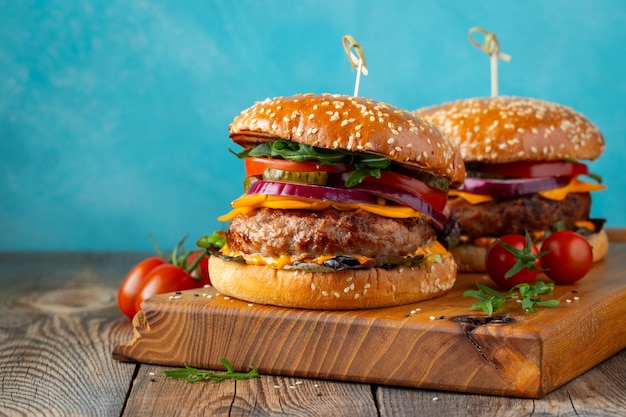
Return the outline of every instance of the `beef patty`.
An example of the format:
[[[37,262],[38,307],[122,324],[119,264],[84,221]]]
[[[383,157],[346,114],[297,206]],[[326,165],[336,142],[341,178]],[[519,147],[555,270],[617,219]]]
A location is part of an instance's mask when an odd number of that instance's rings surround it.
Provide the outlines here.
[[[455,220],[459,223],[462,234],[475,238],[486,236],[500,236],[511,233],[523,235],[525,230],[532,231],[542,231],[547,229],[553,224],[559,221],[571,222],[589,219],[591,200],[589,193],[571,193],[563,201],[556,201],[544,198],[537,194],[507,199],[497,199],[493,201],[477,204],[472,204],[461,198],[449,198],[444,212],[451,220]]]
[[[340,255],[373,257],[387,255],[404,256],[412,254],[419,248],[431,244],[436,238],[436,232],[431,223],[424,217],[405,219],[395,219],[379,216],[360,209],[353,211],[340,211],[333,209],[318,211],[296,210],[287,210],[260,208],[249,213],[235,217],[228,226],[227,238],[231,248],[248,254],[260,253],[262,256],[275,257],[286,254],[297,255],[305,253],[311,258],[323,255],[334,256]]]

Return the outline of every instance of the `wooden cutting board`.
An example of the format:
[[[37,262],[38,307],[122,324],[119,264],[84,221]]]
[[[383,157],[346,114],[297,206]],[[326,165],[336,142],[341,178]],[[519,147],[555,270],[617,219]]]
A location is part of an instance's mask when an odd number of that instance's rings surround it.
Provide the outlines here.
[[[135,332],[133,339],[114,348],[113,357],[118,360],[180,367],[186,364],[197,368],[223,370],[219,357],[226,357],[238,371],[247,371],[250,364],[256,366],[262,374],[316,378],[538,399],[626,347],[626,243],[612,243],[607,259],[595,265],[587,277],[575,284],[558,286],[547,298],[561,299],[560,306],[540,309],[535,313],[526,313],[516,301],[508,301],[491,317],[469,308],[475,299],[462,297],[464,290],[475,289],[475,282],[491,283],[484,275],[460,274],[451,292],[440,298],[419,303],[389,308],[353,311],[323,311],[292,309],[252,304],[217,294],[213,288],[183,291],[179,296],[172,293],[155,296],[146,300],[133,321]]]

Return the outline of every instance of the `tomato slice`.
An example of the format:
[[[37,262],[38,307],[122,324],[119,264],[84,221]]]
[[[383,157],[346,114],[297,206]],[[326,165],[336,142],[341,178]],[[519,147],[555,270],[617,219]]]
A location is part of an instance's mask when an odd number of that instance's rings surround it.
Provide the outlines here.
[[[588,168],[585,164],[577,162],[553,161],[534,162],[530,161],[519,161],[515,162],[498,164],[491,164],[485,163],[477,165],[475,171],[502,175],[510,177],[530,178],[543,177],[549,177],[585,175],[589,173]]]
[[[370,176],[363,179],[363,183],[369,183],[386,185],[397,188],[414,195],[421,199],[439,211],[443,211],[447,201],[447,193],[441,190],[431,187],[425,183],[423,181],[390,171],[381,171],[380,178]]]
[[[247,176],[261,176],[266,168],[270,168],[293,172],[329,172],[334,173],[345,172],[353,169],[352,165],[347,163],[325,164],[321,164],[316,161],[297,162],[284,159],[264,158],[245,158],[244,163],[245,171]]]

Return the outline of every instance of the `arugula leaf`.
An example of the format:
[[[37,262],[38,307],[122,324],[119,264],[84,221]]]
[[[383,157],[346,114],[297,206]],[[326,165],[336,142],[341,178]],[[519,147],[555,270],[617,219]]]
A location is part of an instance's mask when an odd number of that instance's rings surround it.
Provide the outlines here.
[[[226,243],[226,233],[221,230],[217,230],[210,235],[202,236],[197,240],[196,245],[203,248],[208,249],[221,249]]]
[[[250,366],[250,371],[246,373],[235,372],[233,367],[229,361],[226,358],[220,357],[219,360],[226,369],[226,372],[217,374],[210,371],[199,371],[198,369],[190,367],[186,364],[184,364],[185,368],[172,370],[163,371],[165,376],[177,379],[185,379],[191,383],[208,379],[210,383],[216,383],[224,380],[231,379],[239,380],[259,377],[260,375],[257,368],[253,366]]]
[[[316,161],[321,165],[332,165],[341,162],[351,163],[355,165],[355,170],[346,181],[346,187],[352,187],[361,183],[363,179],[369,176],[380,178],[380,170],[388,168],[392,160],[382,156],[356,152],[352,152],[340,149],[331,150],[319,148],[283,139],[279,139],[271,143],[263,143],[236,153],[229,148],[229,151],[240,158],[255,157],[277,158],[278,157],[295,162]]]
[[[534,286],[526,283],[519,284],[509,290],[507,293],[503,294],[483,284],[476,283],[478,290],[466,290],[463,294],[464,297],[469,297],[476,298],[480,301],[475,302],[470,308],[470,310],[482,309],[486,314],[490,316],[507,300],[513,298],[518,293],[521,298],[522,308],[529,312],[536,312],[536,306],[547,307],[553,307],[559,304],[560,300],[553,299],[544,301],[539,295],[545,295],[550,293],[554,288],[554,284],[550,283],[546,284],[539,280]]]
[[[472,297],[480,300],[476,302],[470,307],[470,310],[481,309],[490,316],[511,296],[509,295],[505,295],[483,284],[477,283],[478,290],[468,290],[463,293],[463,297]]]

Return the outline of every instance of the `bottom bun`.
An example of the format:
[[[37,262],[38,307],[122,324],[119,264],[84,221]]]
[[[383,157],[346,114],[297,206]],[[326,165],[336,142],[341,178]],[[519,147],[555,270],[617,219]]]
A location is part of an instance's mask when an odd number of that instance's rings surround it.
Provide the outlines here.
[[[485,261],[487,251],[489,246],[477,246],[469,244],[462,244],[449,250],[454,256],[460,272],[472,272],[477,273],[482,272],[486,272]],[[585,237],[592,247],[593,257],[593,263],[597,262],[605,258],[608,251],[609,242],[608,237],[604,229],[602,229],[598,232]]]
[[[452,288],[456,278],[457,267],[453,257],[448,254],[442,257],[442,263],[430,262],[420,266],[408,267],[401,266],[391,269],[374,268],[365,270],[343,271],[323,273],[292,270],[279,270],[263,266],[249,265],[234,261],[230,262],[215,256],[209,257],[209,266],[211,283],[219,293],[254,303],[297,308],[335,310],[342,310],[376,308],[407,304],[442,296]]]

